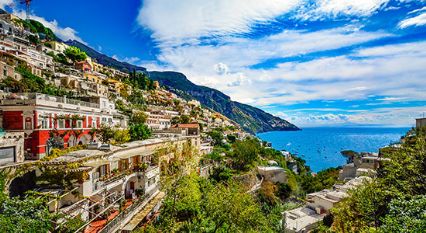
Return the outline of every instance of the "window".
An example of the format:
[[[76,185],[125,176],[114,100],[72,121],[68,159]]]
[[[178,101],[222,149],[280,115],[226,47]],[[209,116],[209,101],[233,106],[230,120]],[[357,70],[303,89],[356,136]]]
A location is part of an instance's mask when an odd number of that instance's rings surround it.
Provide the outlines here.
[[[109,172],[109,165],[107,164],[108,165],[103,165],[99,167],[99,177],[103,177],[107,175]]]
[[[77,120],[76,124],[76,128],[83,128],[83,121],[81,120]]]
[[[92,120],[92,128],[97,128],[96,120]]]
[[[30,117],[26,117],[25,120],[25,130],[32,130],[32,118]]]
[[[58,122],[58,128],[61,129],[65,128],[65,120],[63,119],[59,119]]]
[[[118,167],[119,171],[124,171],[128,169],[129,167],[129,163],[128,159],[123,159],[119,161]]]
[[[38,125],[40,128],[41,129],[48,129],[49,127],[49,119],[46,117],[42,117],[42,115],[38,121]]]

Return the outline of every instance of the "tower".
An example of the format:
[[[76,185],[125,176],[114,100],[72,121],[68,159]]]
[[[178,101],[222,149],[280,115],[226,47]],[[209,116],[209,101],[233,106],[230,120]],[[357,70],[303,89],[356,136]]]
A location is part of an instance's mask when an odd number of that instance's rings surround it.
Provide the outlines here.
[[[21,0],[21,4],[25,4],[26,6],[26,20],[30,19],[29,18],[30,12],[30,7],[32,0]]]

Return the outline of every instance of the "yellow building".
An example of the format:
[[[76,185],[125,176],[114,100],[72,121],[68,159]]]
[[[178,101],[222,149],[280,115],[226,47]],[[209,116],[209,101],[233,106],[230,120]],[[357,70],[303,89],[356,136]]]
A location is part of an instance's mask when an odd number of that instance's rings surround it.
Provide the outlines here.
[[[51,48],[52,49],[58,53],[62,53],[70,46],[66,44],[61,42],[55,41],[50,41],[46,43],[49,44]]]

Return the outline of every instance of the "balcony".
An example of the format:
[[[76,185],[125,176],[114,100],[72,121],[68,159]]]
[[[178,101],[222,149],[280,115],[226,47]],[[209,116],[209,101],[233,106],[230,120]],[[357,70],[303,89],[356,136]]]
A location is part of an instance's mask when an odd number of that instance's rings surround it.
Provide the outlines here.
[[[115,218],[108,222],[107,223],[99,232],[100,233],[105,233],[116,232],[132,219],[131,218],[141,211],[158,193],[159,191],[159,187],[156,187],[156,188],[147,193],[140,197],[126,209],[118,214]]]
[[[143,176],[154,172],[154,174],[156,169],[159,173],[159,167],[157,166],[147,165],[146,167],[142,166],[133,166],[124,171],[118,171],[113,173],[109,173],[108,175],[94,179],[92,183],[92,192],[96,192],[100,190],[105,188],[109,189],[121,184],[126,180],[127,176],[129,176],[135,174],[139,176]]]
[[[3,105],[43,105],[63,107],[66,104],[84,107],[93,108],[100,108],[100,105],[96,103],[91,103],[73,99],[69,99],[65,97],[59,97],[36,93],[17,93],[16,98],[6,99],[2,99],[0,103]]]

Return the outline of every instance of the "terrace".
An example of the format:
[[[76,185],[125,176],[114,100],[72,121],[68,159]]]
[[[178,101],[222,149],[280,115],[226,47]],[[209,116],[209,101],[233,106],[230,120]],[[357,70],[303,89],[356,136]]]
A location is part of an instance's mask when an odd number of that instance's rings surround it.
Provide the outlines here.
[[[70,105],[82,107],[95,108],[99,109],[100,105],[96,103],[85,102],[79,100],[71,99],[64,97],[50,96],[50,95],[35,93],[18,93],[14,94],[7,99],[2,99],[0,103],[3,105],[37,105],[56,106],[59,108],[64,108],[68,105]]]

